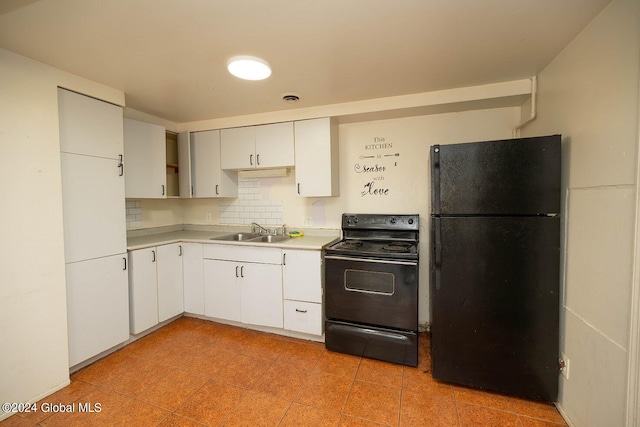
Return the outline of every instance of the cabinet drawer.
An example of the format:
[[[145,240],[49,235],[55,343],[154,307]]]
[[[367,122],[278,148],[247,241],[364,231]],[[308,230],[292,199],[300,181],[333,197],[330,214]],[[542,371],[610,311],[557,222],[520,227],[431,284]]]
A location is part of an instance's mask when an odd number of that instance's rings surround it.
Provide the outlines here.
[[[273,264],[282,264],[282,251],[278,248],[259,248],[251,246],[217,245],[214,244],[210,245],[205,244],[203,250],[204,259],[212,259],[242,262],[249,262]]]
[[[322,335],[323,328],[321,304],[303,302],[288,300],[284,300],[284,329],[306,333],[314,335]]]

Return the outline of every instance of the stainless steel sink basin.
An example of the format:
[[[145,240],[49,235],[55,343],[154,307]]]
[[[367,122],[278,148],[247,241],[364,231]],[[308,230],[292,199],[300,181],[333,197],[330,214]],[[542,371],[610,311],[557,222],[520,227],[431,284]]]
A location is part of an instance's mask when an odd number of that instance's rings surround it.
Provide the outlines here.
[[[245,241],[254,239],[262,236],[257,233],[235,233],[212,238],[209,240],[230,241]]]
[[[287,236],[263,235],[257,233],[235,233],[212,238],[209,240],[226,241],[243,241],[252,242],[271,243],[275,243],[287,240],[291,237]]]
[[[251,241],[269,243],[275,243],[280,242],[286,240],[287,240],[291,237],[285,236],[268,235],[264,235],[260,237],[255,239],[251,239]]]

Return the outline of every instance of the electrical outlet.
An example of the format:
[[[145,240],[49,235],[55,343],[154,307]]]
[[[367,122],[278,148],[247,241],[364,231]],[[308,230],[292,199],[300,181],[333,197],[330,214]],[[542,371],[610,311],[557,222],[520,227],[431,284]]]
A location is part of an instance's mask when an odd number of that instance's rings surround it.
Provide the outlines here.
[[[311,226],[312,224],[312,218],[310,217],[305,217],[304,221],[304,225],[307,226]]]
[[[570,366],[570,359],[568,359],[562,352],[561,354],[560,364],[561,368],[561,373],[565,380],[569,380]]]
[[[212,221],[212,214],[211,212],[207,212],[206,215],[206,221],[207,223],[211,223]]]

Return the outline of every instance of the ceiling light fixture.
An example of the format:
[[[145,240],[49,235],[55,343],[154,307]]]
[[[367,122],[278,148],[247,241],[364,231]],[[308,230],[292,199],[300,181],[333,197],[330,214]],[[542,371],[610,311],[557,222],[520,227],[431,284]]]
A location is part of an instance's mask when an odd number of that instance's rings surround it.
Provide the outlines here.
[[[228,71],[233,75],[239,78],[247,80],[262,80],[268,78],[271,74],[271,70],[269,64],[265,61],[259,58],[251,56],[237,56],[230,59],[227,64]]]

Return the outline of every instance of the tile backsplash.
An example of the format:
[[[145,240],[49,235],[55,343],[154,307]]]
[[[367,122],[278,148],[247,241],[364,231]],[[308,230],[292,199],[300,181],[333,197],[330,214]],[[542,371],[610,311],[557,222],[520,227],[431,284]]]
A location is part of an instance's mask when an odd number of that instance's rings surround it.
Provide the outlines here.
[[[259,179],[255,178],[238,178],[238,199],[221,200],[219,203],[219,216],[221,224],[249,224],[254,222],[264,225],[279,225],[283,224],[283,200],[277,200],[261,199],[261,184]]]
[[[140,200],[126,200],[126,229],[138,228],[142,227],[142,209]]]

